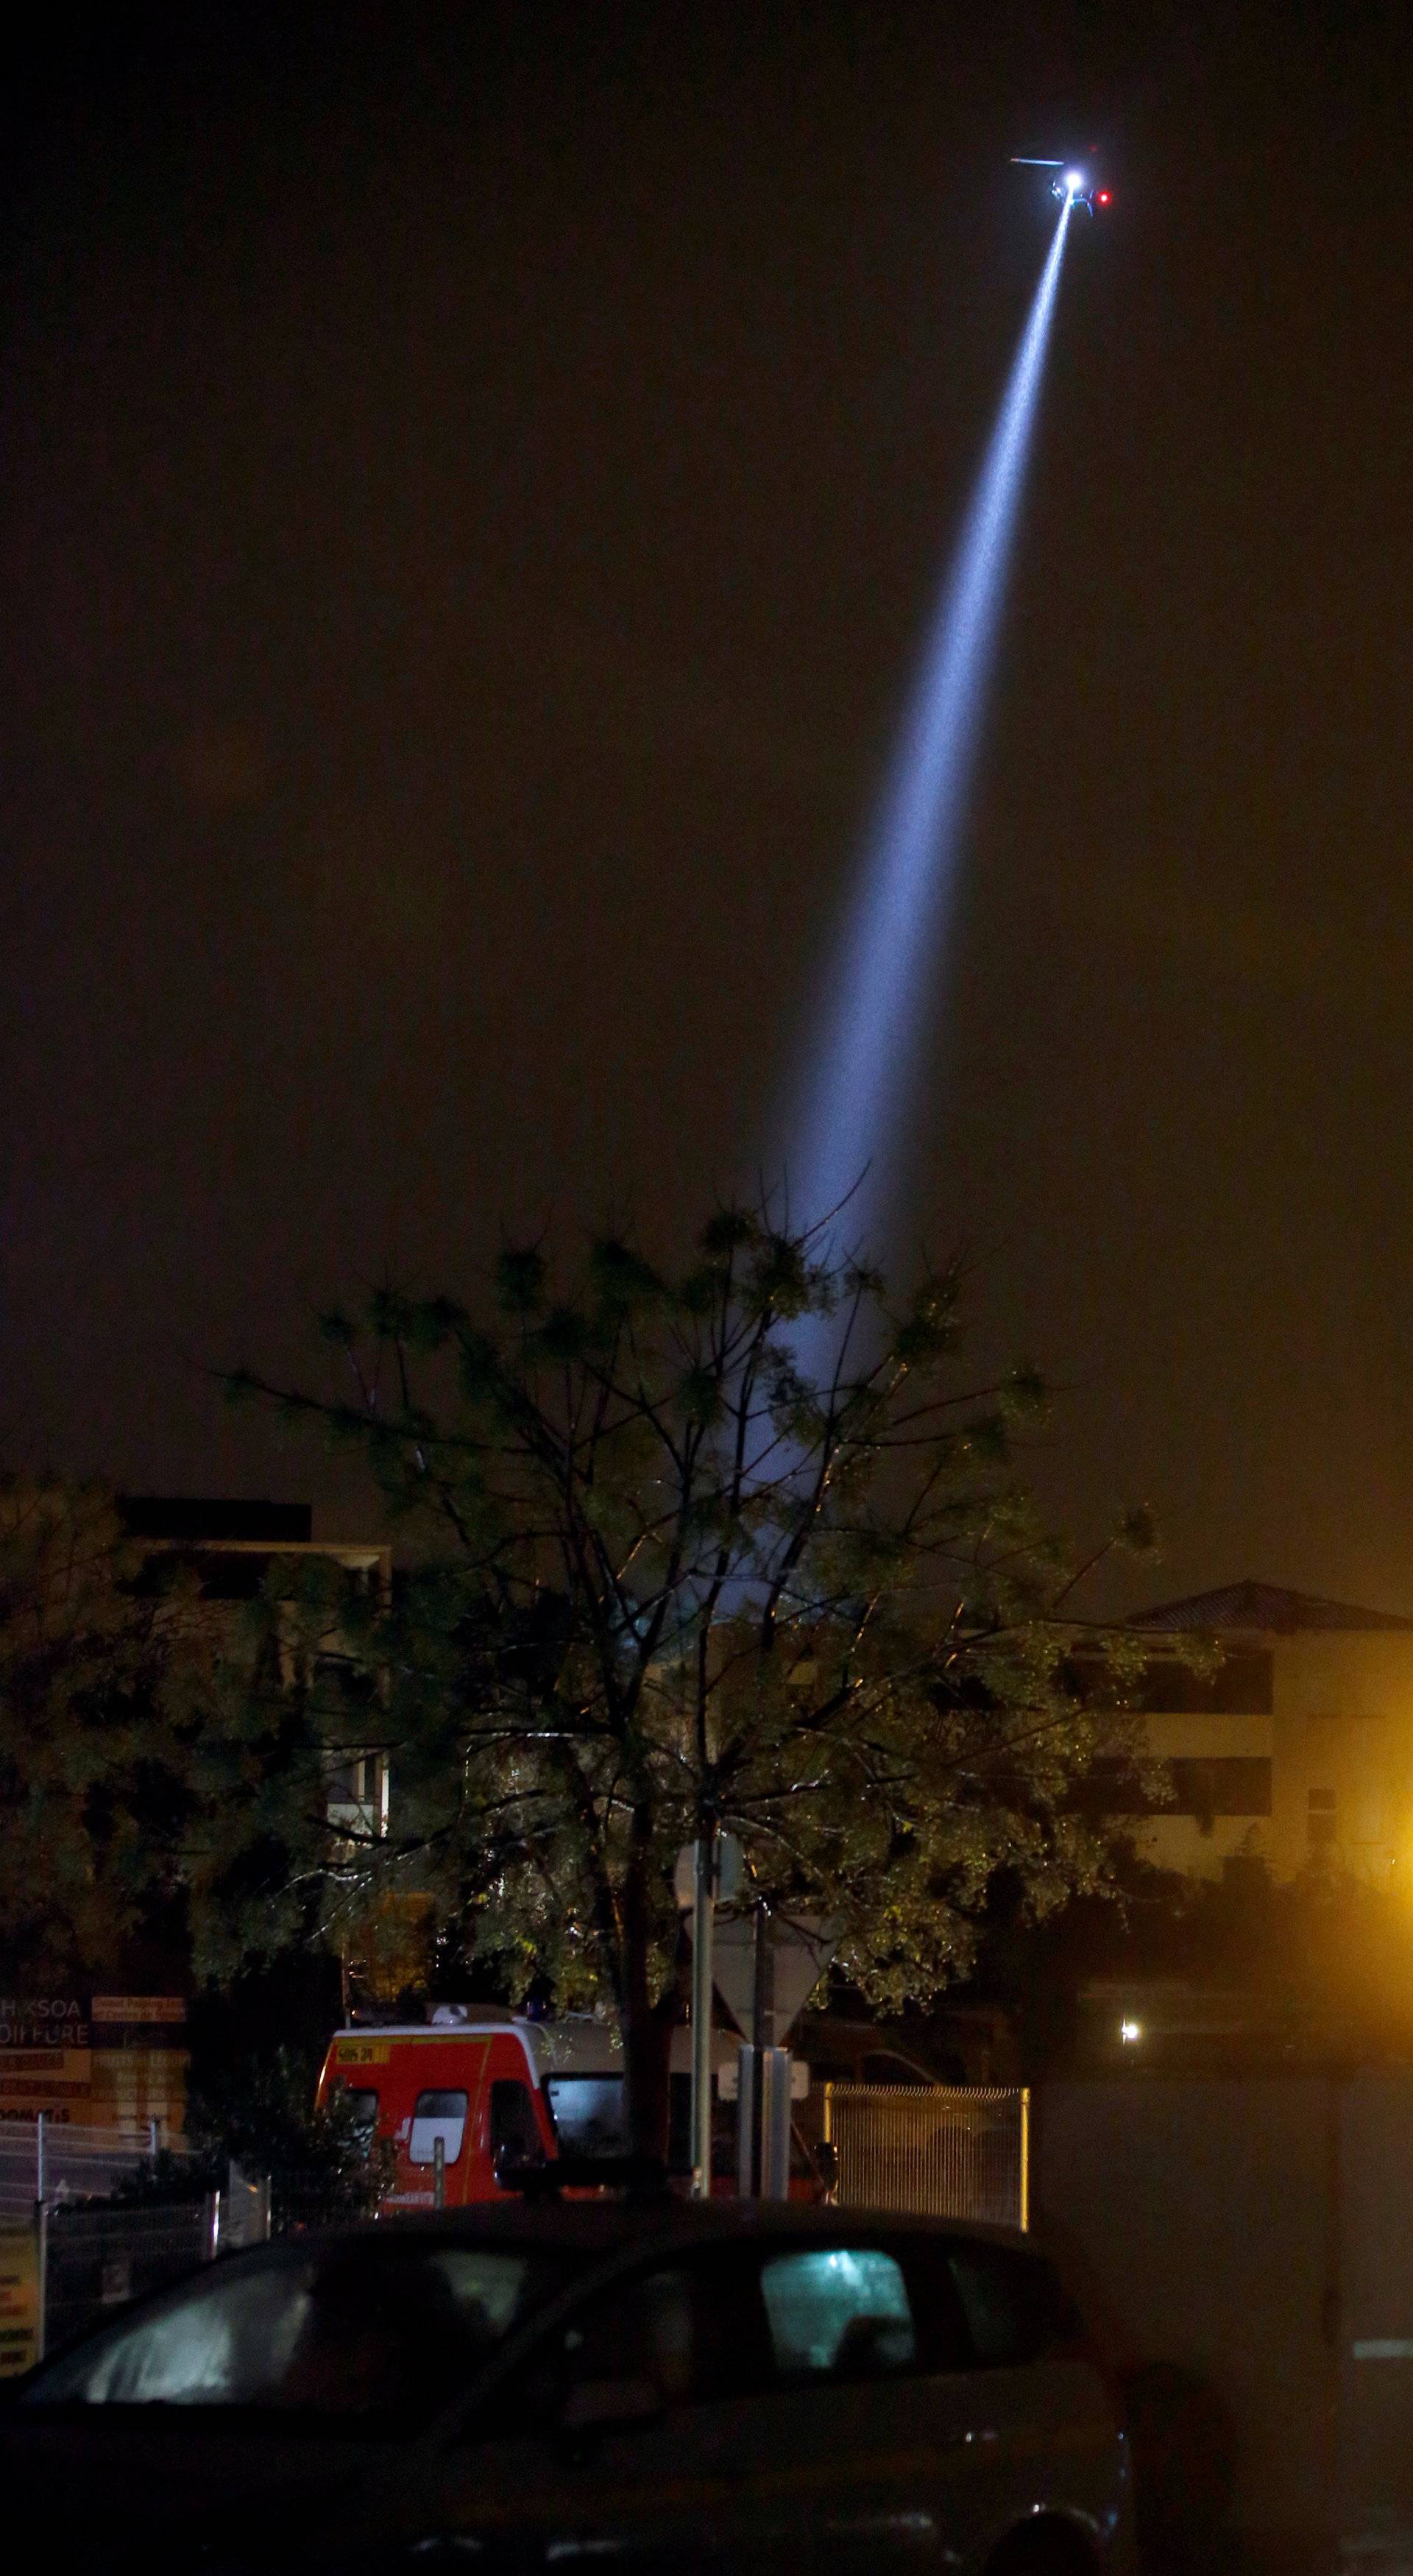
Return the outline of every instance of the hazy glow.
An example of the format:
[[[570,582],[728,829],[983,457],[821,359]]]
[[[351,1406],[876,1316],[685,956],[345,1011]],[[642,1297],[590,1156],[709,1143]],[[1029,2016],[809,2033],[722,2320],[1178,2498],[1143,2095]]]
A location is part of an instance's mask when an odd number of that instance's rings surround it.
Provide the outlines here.
[[[879,1241],[900,1159],[897,1140],[907,1121],[927,999],[933,987],[967,803],[1071,204],[1065,200],[895,751],[876,826],[870,837],[818,1033],[789,1163],[792,1214],[798,1222],[815,1222],[853,1191],[844,1223],[846,1236]]]
[[[1082,190],[1084,183],[1084,174],[1076,169],[1065,174],[1065,186],[1074,193]]]

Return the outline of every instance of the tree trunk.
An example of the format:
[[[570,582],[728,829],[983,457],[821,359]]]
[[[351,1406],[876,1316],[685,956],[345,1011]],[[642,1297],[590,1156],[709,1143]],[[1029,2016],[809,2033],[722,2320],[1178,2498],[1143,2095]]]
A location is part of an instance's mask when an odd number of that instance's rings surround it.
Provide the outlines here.
[[[646,1879],[648,1835],[643,1831],[631,1856],[622,1898],[622,2008],[629,2140],[632,2152],[666,2163],[669,2143],[671,2037],[674,2028],[686,2017],[685,1937],[679,1936],[676,1971],[663,1994],[655,2001],[651,1997],[650,1976],[654,1926]]]
[[[670,2048],[673,2023],[660,2005],[648,2005],[645,1998],[642,2012],[629,2011],[624,2034],[629,2136],[632,2152],[666,2163],[668,2147],[670,2100]]]

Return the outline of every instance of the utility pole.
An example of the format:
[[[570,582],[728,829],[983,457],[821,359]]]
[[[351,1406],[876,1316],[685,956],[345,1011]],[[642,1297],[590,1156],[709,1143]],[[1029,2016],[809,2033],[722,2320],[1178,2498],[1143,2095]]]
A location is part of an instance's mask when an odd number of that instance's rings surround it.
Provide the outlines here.
[[[716,1832],[713,1820],[706,1832],[700,1833],[694,1847],[693,1920],[691,2144],[693,2197],[710,2198],[711,2188],[712,2134],[712,2082],[713,1954],[716,1860]]]
[[[770,1918],[764,1899],[758,1898],[755,1906],[751,2036],[752,2050],[750,2101],[745,2100],[746,2088],[742,2087],[742,2112],[746,2122],[746,2157],[749,2179],[742,2184],[743,2195],[755,2200],[764,2197],[766,2152],[765,2147],[764,2050],[774,2044],[773,1979],[771,1975]]]

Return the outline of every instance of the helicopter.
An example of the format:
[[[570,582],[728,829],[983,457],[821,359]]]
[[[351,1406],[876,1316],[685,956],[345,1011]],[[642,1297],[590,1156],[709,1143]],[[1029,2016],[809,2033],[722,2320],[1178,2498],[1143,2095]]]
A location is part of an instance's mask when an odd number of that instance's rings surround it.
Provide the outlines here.
[[[1096,185],[1079,166],[1061,160],[1031,156],[1011,156],[1012,166],[1040,167],[1060,173],[1050,184],[1050,193],[1059,202],[1082,207],[1093,219],[1098,209],[1107,208],[1111,202],[1111,191]]]

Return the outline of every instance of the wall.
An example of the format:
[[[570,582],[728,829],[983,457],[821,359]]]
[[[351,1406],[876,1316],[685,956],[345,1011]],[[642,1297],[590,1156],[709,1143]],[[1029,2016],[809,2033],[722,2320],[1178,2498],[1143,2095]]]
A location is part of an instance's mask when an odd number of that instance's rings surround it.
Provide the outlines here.
[[[1073,2255],[1102,2310],[1124,2364],[1174,2362],[1212,2385],[1233,2428],[1238,2526],[1264,2537],[1277,2559],[1295,2536],[1329,2531],[1334,2517],[1334,2352],[1327,2338],[1330,2253],[1326,2180],[1330,2102],[1325,2080],[1139,2079],[1045,2085],[1037,2097],[1033,2169],[1036,2223]]]
[[[1033,2198],[1038,2228],[1054,2237],[1124,2366],[1174,2363],[1212,2390],[1229,2431],[1243,2569],[1306,2570],[1331,2564],[1337,2544],[1366,2559],[1385,2550],[1403,2566],[1413,2549],[1413,2069],[1345,2078],[1113,2079],[1044,2085],[1034,2097]]]

